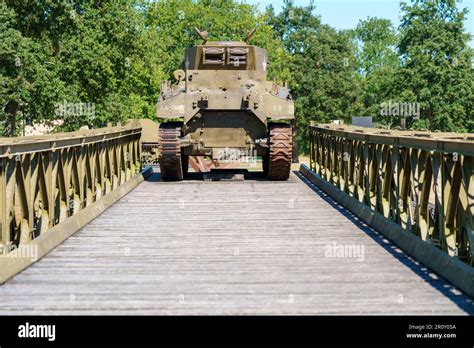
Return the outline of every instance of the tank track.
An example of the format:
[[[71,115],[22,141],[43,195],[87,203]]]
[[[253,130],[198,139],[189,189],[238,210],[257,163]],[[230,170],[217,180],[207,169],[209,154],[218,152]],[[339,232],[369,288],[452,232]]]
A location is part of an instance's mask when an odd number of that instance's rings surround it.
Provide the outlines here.
[[[188,167],[187,156],[183,156],[182,153],[180,143],[181,130],[182,124],[174,122],[170,122],[166,123],[160,124],[159,133],[159,159],[161,178],[166,181],[179,181],[183,179]]]
[[[292,151],[292,127],[288,124],[269,124],[269,146],[268,155],[264,158],[263,169],[269,180],[287,180],[289,177],[291,169]]]

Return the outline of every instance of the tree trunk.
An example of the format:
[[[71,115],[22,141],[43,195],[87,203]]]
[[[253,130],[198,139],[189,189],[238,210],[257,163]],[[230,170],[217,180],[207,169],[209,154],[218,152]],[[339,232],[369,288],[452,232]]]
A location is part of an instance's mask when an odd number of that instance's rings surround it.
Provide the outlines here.
[[[430,105],[427,112],[428,114],[428,126],[430,131],[434,131],[436,129],[433,129],[433,113],[431,105]]]
[[[19,106],[18,102],[14,101],[9,101],[6,106],[5,109],[6,115],[6,119],[5,126],[3,131],[3,135],[6,136],[10,137],[15,136],[16,128],[16,119],[18,111]]]

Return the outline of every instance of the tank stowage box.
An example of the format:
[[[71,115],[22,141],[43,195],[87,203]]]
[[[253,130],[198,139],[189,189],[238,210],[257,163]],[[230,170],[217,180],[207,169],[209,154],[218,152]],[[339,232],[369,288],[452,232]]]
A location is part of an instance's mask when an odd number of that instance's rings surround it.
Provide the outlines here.
[[[161,176],[165,180],[181,180],[188,167],[188,156],[211,156],[214,160],[237,159],[243,156],[262,156],[264,174],[271,180],[288,180],[291,167],[292,149],[292,129],[291,124],[294,119],[294,105],[287,87],[267,80],[268,55],[266,50],[247,43],[255,30],[251,31],[244,42],[207,42],[207,33],[196,30],[205,43],[186,50],[182,69],[173,72],[178,83],[172,84],[168,81],[163,83],[157,106],[157,116],[165,121],[159,126],[159,140]]]

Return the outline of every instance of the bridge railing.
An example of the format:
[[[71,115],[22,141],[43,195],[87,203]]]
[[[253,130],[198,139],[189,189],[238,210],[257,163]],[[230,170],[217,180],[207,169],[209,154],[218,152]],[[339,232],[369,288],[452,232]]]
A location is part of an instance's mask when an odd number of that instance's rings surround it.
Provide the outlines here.
[[[413,234],[441,249],[451,256],[458,258],[472,265],[474,261],[474,134],[436,133],[409,131],[395,131],[335,125],[311,125],[310,130],[310,166],[321,178],[366,206],[402,227],[408,233]]]
[[[60,226],[66,221],[77,215],[133,178],[140,170],[140,159],[141,151],[140,142],[141,128],[136,125],[131,126],[121,126],[67,133],[61,133],[45,136],[10,138],[0,138],[0,245],[3,256],[23,245],[27,245],[50,233],[53,228]],[[50,239],[43,253],[45,253],[77,228],[82,227],[81,221],[75,221],[75,226],[66,226],[64,230],[56,229],[54,238]],[[83,223],[93,214],[92,210],[84,212]],[[96,208],[94,214],[101,209]]]

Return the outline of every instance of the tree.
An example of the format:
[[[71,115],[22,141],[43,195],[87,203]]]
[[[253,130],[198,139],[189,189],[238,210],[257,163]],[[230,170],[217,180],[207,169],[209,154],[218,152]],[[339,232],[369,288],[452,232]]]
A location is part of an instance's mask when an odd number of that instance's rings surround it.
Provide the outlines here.
[[[473,73],[471,62],[474,51],[467,46],[470,36],[464,32],[464,24],[466,17],[467,9],[457,9],[455,0],[417,0],[411,5],[404,2],[401,5],[403,16],[400,28],[400,36],[399,53],[402,63],[397,80],[400,99],[420,103],[421,111],[421,119],[413,122],[413,128],[427,127],[432,130],[451,131],[474,131],[474,119],[473,102],[474,94]]]
[[[370,18],[360,22],[355,30],[339,31],[322,23],[313,3],[307,6],[296,6],[292,0],[285,0],[283,10],[277,16],[271,6],[263,13],[255,6],[232,0],[126,0],[119,1],[69,0],[46,1],[42,0],[0,0],[0,132],[5,135],[17,135],[25,121],[47,122],[63,120],[63,130],[74,130],[85,124],[94,127],[104,126],[108,122],[124,121],[128,118],[155,117],[155,105],[161,82],[172,77],[172,72],[181,67],[184,50],[202,41],[194,34],[194,26],[208,31],[211,40],[242,40],[250,28],[258,27],[252,43],[268,49],[270,60],[268,78],[289,83],[295,101],[299,130],[297,140],[305,152],[308,146],[307,127],[311,121],[322,122],[339,119],[349,122],[354,115],[372,115],[380,122],[392,126],[400,120],[381,117],[379,113],[381,104],[386,101],[417,103],[421,106],[421,120],[409,119],[409,126],[437,130],[474,132],[474,71],[472,66],[473,50],[467,46],[469,38],[464,29],[467,10],[456,8],[456,0],[413,0],[410,4],[402,3],[403,18],[398,33],[388,19]],[[58,105],[64,102],[75,103],[91,103],[95,106],[93,115],[82,116],[58,113]]]
[[[267,9],[269,23],[278,34],[282,41],[287,52],[293,56],[288,62],[291,74],[290,85],[295,101],[298,128],[297,139],[302,151],[307,153],[309,144],[307,131],[310,121],[327,122],[333,119],[341,119],[350,123],[352,116],[360,115],[363,110],[361,95],[361,78],[357,75],[356,59],[350,33],[345,31],[337,31],[329,26],[321,24],[320,18],[314,14],[316,8],[312,3],[308,6],[303,7],[295,6],[293,1],[285,0],[285,6],[279,15],[275,15],[271,7]]]
[[[57,93],[58,89],[52,89],[51,85],[58,81],[55,75],[45,64],[45,51],[43,47],[32,39],[27,37],[18,29],[18,21],[15,12],[5,4],[2,0],[0,6],[0,106],[0,119],[1,135],[10,136],[18,135],[21,124],[26,118],[30,118],[33,110],[41,114],[48,112],[38,101],[47,99],[51,93]]]
[[[227,41],[242,41],[249,30],[256,27],[257,31],[252,40],[252,44],[260,46],[268,49],[269,58],[272,63],[269,67],[269,78],[284,79],[288,78],[289,72],[284,63],[289,57],[283,49],[281,42],[266,22],[265,16],[259,13],[256,6],[225,0],[160,0],[149,4],[146,14],[147,42],[154,42],[154,54],[159,57],[168,76],[172,79],[172,72],[181,67],[185,49],[197,44],[201,44],[202,40],[195,34],[194,27],[208,31],[210,40]]]
[[[16,134],[18,126],[17,118],[25,115],[33,121],[39,122],[63,120],[63,130],[74,130],[86,124],[92,127],[104,126],[108,122],[124,121],[128,118],[155,117],[155,105],[162,81],[171,78],[174,70],[180,67],[185,48],[200,42],[193,30],[194,26],[207,29],[212,38],[223,40],[242,40],[247,31],[256,26],[258,30],[252,42],[269,49],[269,55],[273,62],[269,69],[269,78],[284,79],[290,74],[284,63],[288,58],[279,40],[256,7],[232,1],[186,0],[160,0],[153,2],[142,0],[130,0],[106,2],[87,0],[70,1],[66,0],[51,1],[31,0],[1,0],[2,40],[0,44],[1,74],[1,97],[3,118],[9,116],[8,134]],[[82,103],[94,105],[94,115],[71,114],[57,111],[66,105]],[[21,60],[21,67],[15,66],[16,57]]]
[[[383,103],[396,97],[396,92],[394,86],[396,82],[395,77],[399,63],[396,47],[398,43],[398,39],[396,30],[390,20],[372,17],[359,22],[352,34],[356,40],[359,71],[363,80],[363,98],[365,110],[365,115],[374,117],[375,121],[384,124],[390,124],[392,120],[380,115],[380,107]]]
[[[144,39],[144,23],[139,1],[131,0],[110,3],[85,0],[72,2],[65,0],[50,2],[38,1],[8,0],[1,3],[3,39],[0,54],[2,61],[2,98],[3,112],[11,115],[22,113],[33,121],[40,122],[58,120],[64,121],[63,130],[74,130],[85,124],[95,127],[103,126],[108,122],[155,115],[153,105],[159,90],[159,81],[165,77],[159,64],[159,57],[153,55]],[[64,103],[82,103],[94,105],[94,113],[85,115],[81,113],[58,113],[58,106]],[[10,122],[9,133],[14,134],[17,130],[17,124]],[[14,61],[21,61],[16,66]]]

